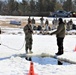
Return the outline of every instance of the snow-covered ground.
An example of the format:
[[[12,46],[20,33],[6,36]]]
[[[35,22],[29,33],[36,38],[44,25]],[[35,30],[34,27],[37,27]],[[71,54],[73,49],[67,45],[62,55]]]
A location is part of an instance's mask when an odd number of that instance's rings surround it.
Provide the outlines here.
[[[27,19],[30,17],[28,16],[0,16],[0,21],[15,21],[13,20],[22,21],[24,18],[25,20],[24,21],[28,22],[27,21]],[[45,22],[47,18],[50,24],[52,24],[52,22],[55,18],[56,20],[55,16],[54,18],[50,17],[43,17],[44,18],[44,22]],[[76,18],[72,17],[68,18],[63,18],[63,20],[66,20],[67,23],[70,19],[72,19],[74,24],[76,24]],[[30,16],[31,20],[33,17],[36,21],[36,23],[40,23],[40,18],[42,17]],[[58,19],[59,18],[57,18],[57,19]]]
[[[19,54],[24,54],[25,52],[25,36],[23,30],[24,29],[18,28],[13,28],[1,27],[1,29],[6,33],[1,34],[0,37],[1,42],[0,49],[0,75],[27,75],[27,74],[29,71],[30,65],[30,61],[28,61],[24,58],[22,58],[18,56],[15,57],[14,55]],[[33,43],[32,48],[33,46],[32,50],[34,53],[35,54],[39,54],[46,53],[52,55],[54,55],[57,51],[56,36],[54,35],[50,36],[52,35],[41,35],[33,34]],[[76,75],[76,64],[64,65],[54,65],[50,64],[42,65],[36,62],[34,62],[34,67],[35,73],[37,73],[39,75],[67,75],[65,74],[70,75]],[[76,35],[72,34],[74,35],[66,35],[65,39],[64,40],[64,54],[60,56],[57,57],[59,58],[66,59],[70,61],[76,62],[76,52],[74,51],[76,44]],[[72,30],[74,31],[72,32],[76,32],[76,30]],[[68,32],[71,33],[72,31]]]
[[[18,57],[14,57],[15,54],[18,54],[25,53],[25,47],[24,43],[25,45],[24,38],[25,36],[22,30],[23,29],[19,29],[13,28],[15,29],[8,28],[7,27],[5,31],[6,33],[1,34],[1,44],[3,45],[0,45],[0,75],[27,75],[27,74],[29,70],[30,65],[30,61],[28,61],[24,58]],[[33,45],[32,52],[33,50],[34,54],[38,54],[45,53],[54,55],[55,52],[56,54],[57,50],[56,39],[55,35],[51,36],[52,35],[40,35],[34,34],[33,37]],[[52,65],[50,64],[42,65],[36,62],[34,62],[34,68],[36,73],[38,73],[38,75],[63,75],[67,73],[69,75],[76,75],[76,66],[75,64],[67,65]],[[75,49],[76,41],[76,35],[66,35],[65,39],[64,40],[64,54],[58,57],[66,59],[73,61],[75,61],[76,63],[76,52],[72,51]],[[21,32],[20,34],[18,33]],[[10,31],[11,30],[13,31]]]

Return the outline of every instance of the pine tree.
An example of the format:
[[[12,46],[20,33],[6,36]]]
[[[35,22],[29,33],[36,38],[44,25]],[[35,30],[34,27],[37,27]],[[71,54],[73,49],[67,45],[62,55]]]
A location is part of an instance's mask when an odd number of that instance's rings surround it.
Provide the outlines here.
[[[72,11],[72,0],[68,0],[66,1],[65,1],[63,5],[63,9],[67,11]]]

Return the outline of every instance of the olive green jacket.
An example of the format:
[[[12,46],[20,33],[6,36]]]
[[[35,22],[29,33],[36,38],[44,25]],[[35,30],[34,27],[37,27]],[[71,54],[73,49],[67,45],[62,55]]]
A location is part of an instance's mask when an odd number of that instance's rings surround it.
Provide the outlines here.
[[[65,37],[65,30],[66,32],[65,24],[64,23],[60,24],[57,28],[58,29],[50,34],[56,34],[56,37]]]

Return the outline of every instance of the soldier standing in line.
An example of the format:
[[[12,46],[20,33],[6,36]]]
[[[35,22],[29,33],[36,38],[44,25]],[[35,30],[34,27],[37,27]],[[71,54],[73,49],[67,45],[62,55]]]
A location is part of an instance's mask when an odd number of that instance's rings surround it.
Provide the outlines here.
[[[52,22],[53,26],[52,24],[52,30],[56,29],[58,24],[57,18],[53,20]]]
[[[32,29],[34,29],[35,24],[35,20],[36,19],[32,18]]]
[[[50,26],[48,26],[49,24],[48,18],[47,20],[46,18],[45,25],[46,27],[45,28],[47,32],[49,29],[48,27]]]
[[[31,19],[29,15],[28,21],[32,20]]]
[[[43,23],[44,19],[42,16],[40,19],[41,23],[41,27],[43,27]]]
[[[69,22],[70,30],[72,30],[73,22],[71,18]]]
[[[27,25],[23,27],[25,28],[23,29],[25,34],[25,40],[26,42],[25,47],[26,53],[28,53],[28,49],[29,49],[29,53],[34,53],[30,50],[32,50],[32,40],[33,42],[32,36],[33,32],[31,24],[31,20],[29,20]]]

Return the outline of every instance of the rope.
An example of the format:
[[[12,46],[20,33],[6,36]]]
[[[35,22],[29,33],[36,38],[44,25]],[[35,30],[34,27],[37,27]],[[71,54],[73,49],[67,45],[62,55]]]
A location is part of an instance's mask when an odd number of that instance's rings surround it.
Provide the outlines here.
[[[2,45],[10,49],[18,51],[22,49],[25,43],[25,40],[21,48],[17,49],[10,47],[9,46],[4,44],[1,42],[1,46]],[[12,30],[10,29],[15,30],[21,30],[23,28],[18,28],[14,29],[10,28],[12,29],[7,28],[4,28],[0,30]]]
[[[0,44],[10,49],[18,51],[22,49],[25,43],[25,40],[21,48],[18,49],[12,48],[2,43]]]

